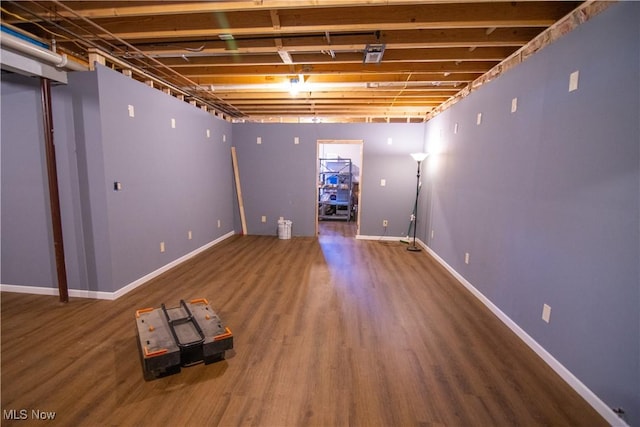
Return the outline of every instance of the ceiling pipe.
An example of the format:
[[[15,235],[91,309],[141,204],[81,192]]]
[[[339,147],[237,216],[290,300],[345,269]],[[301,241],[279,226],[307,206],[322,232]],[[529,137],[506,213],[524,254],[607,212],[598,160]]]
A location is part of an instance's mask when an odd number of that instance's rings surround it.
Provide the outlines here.
[[[66,54],[59,54],[35,45],[5,32],[2,32],[1,42],[2,46],[55,66],[57,68],[75,71],[87,71],[86,67],[73,61],[69,61]]]

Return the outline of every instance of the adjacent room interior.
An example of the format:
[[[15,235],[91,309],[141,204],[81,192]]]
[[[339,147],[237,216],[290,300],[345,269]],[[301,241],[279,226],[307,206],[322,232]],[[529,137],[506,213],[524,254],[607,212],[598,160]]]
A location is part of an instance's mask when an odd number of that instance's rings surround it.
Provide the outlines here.
[[[318,233],[337,231],[340,235],[354,237],[359,234],[360,204],[360,182],[362,174],[362,157],[363,141],[339,140],[328,141],[319,139],[318,144],[318,227]],[[335,224],[336,221],[343,222],[343,224]]]
[[[0,198],[1,400],[3,426],[48,420],[64,425],[241,425],[280,426],[529,425],[640,426],[640,2],[595,1],[284,1],[132,2],[2,1]],[[181,342],[175,328],[192,332],[195,339]]]

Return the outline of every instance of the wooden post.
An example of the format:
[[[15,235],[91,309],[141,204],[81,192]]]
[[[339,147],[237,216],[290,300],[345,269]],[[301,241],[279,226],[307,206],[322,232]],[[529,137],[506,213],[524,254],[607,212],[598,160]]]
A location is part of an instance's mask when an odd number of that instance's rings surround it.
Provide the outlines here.
[[[237,157],[235,147],[231,147],[232,159],[236,189],[237,196],[239,205],[240,215],[243,235],[247,235],[247,228],[242,194],[241,190],[239,172],[238,168]]]
[[[95,63],[97,63],[101,65],[106,65],[106,60],[104,56],[96,49],[90,47],[87,51],[89,56],[89,70],[93,71],[94,69],[95,71]]]
[[[47,169],[52,226],[59,295],[60,302],[68,303],[68,290],[65,261],[59,195],[54,141],[53,136],[53,126],[51,106],[51,84],[49,79],[45,78],[41,78],[41,93],[44,124],[45,150]]]

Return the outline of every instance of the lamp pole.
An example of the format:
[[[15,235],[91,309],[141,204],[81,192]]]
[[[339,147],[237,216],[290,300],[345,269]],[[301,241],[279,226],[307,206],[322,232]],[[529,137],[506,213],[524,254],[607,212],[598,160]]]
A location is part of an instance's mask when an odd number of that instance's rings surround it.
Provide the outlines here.
[[[426,153],[412,153],[411,155],[417,163],[417,174],[416,191],[416,195],[414,207],[414,211],[412,215],[413,227],[413,243],[407,247],[408,251],[416,252],[421,251],[421,248],[416,245],[417,216],[418,208],[418,202],[420,190],[420,182],[421,162],[429,155]]]

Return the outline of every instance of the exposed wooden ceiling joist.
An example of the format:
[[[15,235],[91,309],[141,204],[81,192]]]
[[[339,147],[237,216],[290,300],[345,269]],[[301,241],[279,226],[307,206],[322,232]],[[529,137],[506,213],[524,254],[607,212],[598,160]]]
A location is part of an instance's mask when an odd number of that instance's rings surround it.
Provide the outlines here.
[[[288,119],[297,114],[301,117],[325,116],[332,121],[374,121],[384,116],[387,120],[416,120],[449,100],[470,83],[504,60],[583,2],[577,1],[540,1],[434,0],[418,1],[384,0],[318,0],[164,1],[3,1],[2,20],[47,41],[55,37],[57,49],[88,59],[89,49],[100,50],[116,59],[110,66],[120,70],[128,63],[185,91],[207,98],[232,118],[248,120],[271,120],[279,115]],[[379,45],[381,64],[363,64],[366,46]],[[300,93],[294,95],[287,92],[291,85]]]

